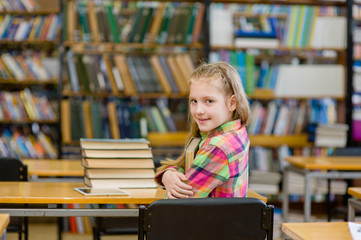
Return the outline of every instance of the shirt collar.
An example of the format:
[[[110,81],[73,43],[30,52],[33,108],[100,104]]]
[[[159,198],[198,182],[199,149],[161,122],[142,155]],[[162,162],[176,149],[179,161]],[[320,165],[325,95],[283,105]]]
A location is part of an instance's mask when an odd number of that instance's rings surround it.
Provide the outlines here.
[[[203,141],[207,136],[208,138],[216,136],[221,135],[227,132],[240,130],[242,127],[240,118],[236,120],[227,122],[221,125],[208,134],[208,136],[206,132],[202,132],[200,133]]]

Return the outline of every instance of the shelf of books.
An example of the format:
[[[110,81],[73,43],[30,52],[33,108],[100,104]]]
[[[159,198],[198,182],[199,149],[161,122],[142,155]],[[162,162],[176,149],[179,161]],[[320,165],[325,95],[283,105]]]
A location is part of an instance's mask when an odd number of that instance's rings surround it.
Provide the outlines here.
[[[360,132],[361,126],[361,5],[361,1],[354,1],[353,9],[353,68],[353,72],[352,93],[352,140],[354,141],[354,145],[360,146],[361,142],[361,130]]]
[[[0,151],[2,156],[26,158],[57,158],[58,135],[56,126],[58,122],[57,91],[57,82],[59,71],[57,53],[57,46],[60,34],[59,2],[54,1],[50,4],[43,0],[30,0],[15,1],[5,0],[0,2],[0,45],[1,51],[0,60]]]
[[[345,108],[346,76],[346,47],[347,15],[346,2],[316,1],[308,1],[238,1],[219,1],[210,5],[210,49],[209,62],[224,61],[234,66],[240,74],[242,82],[251,103],[251,120],[247,128],[251,143],[249,158],[250,174],[250,188],[263,194],[277,195],[280,191],[279,184],[282,179],[281,175],[284,164],[284,157],[292,154],[297,155],[314,155],[327,154],[328,147],[337,147],[333,145],[318,145],[315,126],[326,125],[345,122]],[[344,132],[342,136],[339,146],[345,146]],[[261,171],[264,180],[259,177]]]
[[[63,1],[63,13],[64,19],[63,39],[65,50],[63,57],[64,79],[62,86],[61,115],[62,144],[65,146],[78,145],[79,138],[135,138],[156,135],[176,135],[186,129],[188,107],[187,103],[189,89],[188,82],[189,77],[203,55],[202,32],[202,25],[205,8],[202,2],[187,1],[183,2],[113,1],[70,1]],[[167,146],[167,143],[156,142],[154,146]],[[179,142],[172,142],[172,146],[179,146]]]

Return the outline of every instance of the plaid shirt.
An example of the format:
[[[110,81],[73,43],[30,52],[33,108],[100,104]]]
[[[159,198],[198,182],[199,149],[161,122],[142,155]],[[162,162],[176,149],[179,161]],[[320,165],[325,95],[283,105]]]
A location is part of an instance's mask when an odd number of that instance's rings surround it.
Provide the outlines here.
[[[216,197],[245,197],[247,193],[248,183],[248,153],[250,142],[245,127],[241,125],[240,120],[236,120],[230,122],[224,123],[208,135],[202,135],[202,140],[200,144],[200,148],[196,155],[193,164],[185,175],[189,180],[188,184],[192,186],[195,198]],[[170,167],[170,170],[176,170],[184,173],[184,170],[177,167]],[[158,184],[160,184],[160,177],[162,173],[158,173],[156,177]]]

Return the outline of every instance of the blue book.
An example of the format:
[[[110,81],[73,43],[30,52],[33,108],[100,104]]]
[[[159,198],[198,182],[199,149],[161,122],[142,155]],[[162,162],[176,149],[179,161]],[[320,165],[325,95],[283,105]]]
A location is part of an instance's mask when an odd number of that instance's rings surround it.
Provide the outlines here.
[[[246,78],[245,61],[245,53],[241,51],[240,51],[238,52],[237,53],[237,70],[241,78],[242,84],[245,91],[246,91]]]

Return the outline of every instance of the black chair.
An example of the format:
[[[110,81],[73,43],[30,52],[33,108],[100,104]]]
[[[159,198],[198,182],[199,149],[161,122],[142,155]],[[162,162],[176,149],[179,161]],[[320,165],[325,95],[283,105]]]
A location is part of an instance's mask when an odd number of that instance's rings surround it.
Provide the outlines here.
[[[20,159],[14,158],[0,157],[0,181],[27,181],[28,179],[27,166],[23,164]],[[22,238],[22,234],[24,234],[24,240],[28,240],[28,217],[10,217],[10,223],[7,228],[7,232],[17,232],[19,235],[19,240],[23,239]],[[6,207],[17,207],[14,205],[10,206],[0,205]],[[24,208],[24,205],[19,206]]]
[[[143,240],[146,235],[146,240],[185,240],[221,240],[225,239],[232,240],[248,239],[257,240],[264,240],[267,235],[267,240],[273,239],[273,213],[274,209],[272,205],[267,205],[261,200],[254,198],[200,198],[196,199],[168,199],[158,200],[154,202],[147,207],[143,206],[139,206],[139,225],[138,240]]]
[[[121,217],[123,218],[115,217],[97,217],[96,216],[95,221],[93,228],[93,239],[96,240],[100,240],[102,236],[109,235],[114,235],[133,234],[137,234],[138,230],[138,218],[134,217]]]
[[[327,185],[328,191],[328,195],[327,199],[328,205],[328,221],[331,221],[332,216],[335,215],[339,215],[341,214],[345,222],[346,220],[347,222],[347,212],[348,198],[351,197],[347,194],[345,194],[343,201],[343,206],[335,209],[332,209],[331,198],[331,181],[332,180],[328,179]],[[332,152],[331,156],[361,156],[361,147],[347,147],[343,148],[337,148]],[[352,180],[350,179],[346,179],[347,187],[352,187]]]

